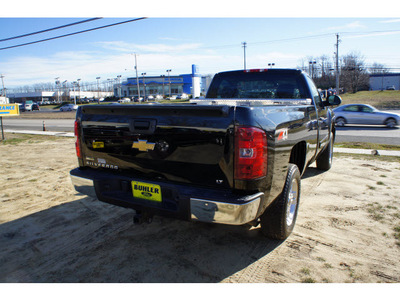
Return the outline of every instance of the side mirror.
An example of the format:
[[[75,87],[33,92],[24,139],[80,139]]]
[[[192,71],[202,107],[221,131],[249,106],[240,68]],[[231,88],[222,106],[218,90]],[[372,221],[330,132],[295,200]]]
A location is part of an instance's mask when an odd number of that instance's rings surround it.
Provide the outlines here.
[[[327,97],[326,101],[323,101],[323,105],[326,106],[337,106],[341,104],[342,100],[339,96],[335,95],[331,95]]]

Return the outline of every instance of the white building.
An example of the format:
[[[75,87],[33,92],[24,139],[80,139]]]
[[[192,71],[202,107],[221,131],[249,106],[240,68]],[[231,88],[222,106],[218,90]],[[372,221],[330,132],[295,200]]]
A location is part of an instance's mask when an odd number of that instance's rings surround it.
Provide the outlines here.
[[[400,73],[389,73],[385,74],[376,74],[370,75],[370,90],[374,91],[379,90],[400,90]]]
[[[0,96],[0,104],[8,104],[9,102],[9,98],[2,96]]]

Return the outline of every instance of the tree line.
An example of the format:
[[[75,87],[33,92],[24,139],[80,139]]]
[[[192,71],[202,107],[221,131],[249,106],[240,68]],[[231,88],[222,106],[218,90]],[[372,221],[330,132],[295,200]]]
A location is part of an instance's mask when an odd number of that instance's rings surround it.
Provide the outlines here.
[[[343,92],[355,93],[362,90],[369,90],[369,76],[373,74],[385,74],[390,73],[390,69],[384,65],[376,62],[369,66],[365,64],[365,59],[360,53],[353,52],[339,58],[339,87],[345,91]],[[308,73],[313,79],[318,87],[322,89],[336,88],[336,65],[334,62],[334,58],[330,59],[326,54],[319,57],[308,57],[303,60],[303,65],[298,68]]]
[[[78,83],[68,82],[64,83],[60,82],[59,84],[49,82],[45,83],[40,83],[15,87],[11,89],[8,89],[8,93],[20,93],[41,92],[46,91],[55,92],[57,91],[64,92],[67,90],[74,90],[79,91],[77,90],[84,91],[113,91],[113,86],[116,82],[115,80],[113,81],[104,81],[99,83],[95,82],[84,82],[82,81]]]

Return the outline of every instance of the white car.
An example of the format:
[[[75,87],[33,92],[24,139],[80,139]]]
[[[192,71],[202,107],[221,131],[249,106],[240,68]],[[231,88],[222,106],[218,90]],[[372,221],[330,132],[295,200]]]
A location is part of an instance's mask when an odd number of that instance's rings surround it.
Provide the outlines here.
[[[70,104],[67,104],[63,105],[61,108],[60,106],[60,111],[69,111],[76,110],[78,109],[78,105]]]

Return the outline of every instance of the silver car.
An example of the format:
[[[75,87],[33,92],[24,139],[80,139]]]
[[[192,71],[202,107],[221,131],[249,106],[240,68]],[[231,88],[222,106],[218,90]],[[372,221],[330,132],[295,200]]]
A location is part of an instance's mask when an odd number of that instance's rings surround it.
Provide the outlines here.
[[[76,110],[78,109],[78,105],[70,104],[66,104],[60,107],[60,111],[69,111]]]
[[[333,110],[335,114],[335,122],[337,126],[344,126],[347,124],[379,125],[384,125],[390,128],[392,128],[400,124],[400,115],[395,113],[389,113],[380,111],[372,106],[364,104],[349,104],[347,105],[343,105]]]

